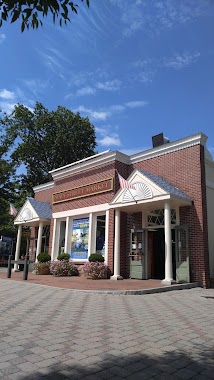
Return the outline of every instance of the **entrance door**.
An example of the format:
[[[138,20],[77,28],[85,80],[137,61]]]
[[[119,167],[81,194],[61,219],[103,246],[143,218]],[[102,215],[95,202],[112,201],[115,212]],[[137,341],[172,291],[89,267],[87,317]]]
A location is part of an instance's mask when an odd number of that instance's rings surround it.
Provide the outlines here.
[[[131,230],[130,247],[130,278],[137,279],[144,279],[145,277],[144,270],[145,272],[145,230]]]
[[[189,265],[189,261],[188,232],[188,225],[183,225],[179,226],[175,226],[175,243],[176,265],[176,281],[179,282],[190,282]]]

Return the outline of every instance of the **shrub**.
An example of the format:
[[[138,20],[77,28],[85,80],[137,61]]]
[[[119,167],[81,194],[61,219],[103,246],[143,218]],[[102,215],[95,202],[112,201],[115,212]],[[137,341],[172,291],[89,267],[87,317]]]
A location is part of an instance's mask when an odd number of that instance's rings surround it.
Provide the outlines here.
[[[88,262],[98,262],[102,263],[104,262],[104,258],[101,254],[97,253],[94,253],[90,255],[88,260],[90,261]]]
[[[40,253],[37,257],[38,262],[43,263],[47,262],[51,260],[51,256],[47,253]]]
[[[64,261],[55,261],[51,262],[50,267],[50,273],[54,275],[52,276],[79,276],[79,271],[77,267],[71,262],[63,260]]]
[[[33,265],[33,273],[35,274],[46,275],[50,274],[50,262],[38,262]]]
[[[83,265],[82,269],[83,273],[87,276],[93,279],[96,279],[107,278],[107,277],[109,270],[107,266],[103,263],[99,262],[87,262]]]
[[[67,253],[61,253],[63,254],[59,254],[57,258],[57,260],[62,261],[64,260],[69,261],[70,257],[71,256]]]

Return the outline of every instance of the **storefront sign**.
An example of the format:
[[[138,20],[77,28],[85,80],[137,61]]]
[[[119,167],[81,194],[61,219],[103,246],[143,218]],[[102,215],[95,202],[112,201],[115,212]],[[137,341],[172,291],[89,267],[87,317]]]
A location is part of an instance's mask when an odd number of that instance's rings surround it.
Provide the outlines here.
[[[53,204],[66,201],[89,196],[105,192],[111,191],[113,188],[113,178],[110,178],[94,183],[71,189],[56,193],[53,194]]]
[[[88,247],[89,227],[89,217],[85,218],[73,219],[73,225],[71,243],[71,253],[70,255],[71,259],[87,259],[88,257]]]

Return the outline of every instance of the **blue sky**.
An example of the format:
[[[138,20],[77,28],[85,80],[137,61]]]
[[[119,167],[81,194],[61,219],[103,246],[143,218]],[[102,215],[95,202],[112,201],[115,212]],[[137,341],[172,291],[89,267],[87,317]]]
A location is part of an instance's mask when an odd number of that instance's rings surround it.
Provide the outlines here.
[[[80,7],[78,16],[72,15],[72,23],[62,28],[55,26],[48,20],[42,28],[21,33],[19,22],[11,25],[5,23],[0,30],[0,108],[8,112],[12,111],[14,105],[18,102],[32,108],[36,101],[42,102],[49,110],[54,109],[59,105],[64,106],[89,118],[95,127],[99,152],[107,149],[118,150],[131,154],[151,147],[151,137],[161,132],[172,141],[201,131],[208,136],[208,147],[214,154],[214,2],[210,0],[91,0],[90,10],[85,6]]]

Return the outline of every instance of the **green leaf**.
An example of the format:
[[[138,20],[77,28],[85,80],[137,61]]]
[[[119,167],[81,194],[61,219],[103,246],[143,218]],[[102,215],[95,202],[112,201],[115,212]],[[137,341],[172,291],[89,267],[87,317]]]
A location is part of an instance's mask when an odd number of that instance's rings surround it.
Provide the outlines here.
[[[11,22],[12,23],[16,21],[19,17],[20,16],[20,12],[18,10],[14,10],[13,16]]]

